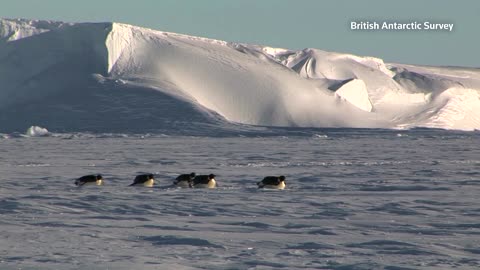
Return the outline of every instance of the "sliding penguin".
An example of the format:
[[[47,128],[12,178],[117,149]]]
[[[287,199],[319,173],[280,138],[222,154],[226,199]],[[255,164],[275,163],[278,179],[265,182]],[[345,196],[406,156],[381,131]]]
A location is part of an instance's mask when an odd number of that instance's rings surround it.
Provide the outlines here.
[[[215,188],[216,186],[216,182],[214,173],[209,175],[200,175],[196,176],[193,180],[193,187],[196,188]]]
[[[269,176],[265,177],[262,181],[258,182],[257,184],[259,188],[279,189],[283,189],[286,187],[285,182],[285,176],[281,175],[283,176],[276,177],[278,176]]]
[[[103,179],[101,175],[99,174],[97,175],[89,175],[83,176],[75,180],[75,182],[74,182],[76,186],[91,185],[103,185]]]
[[[192,187],[192,182],[196,175],[193,171],[192,173],[188,174],[182,174],[177,177],[174,181],[173,184],[179,187],[190,188]]]
[[[155,180],[154,182],[154,178],[153,174],[143,174],[135,177],[134,182],[128,186],[142,185],[146,187],[153,187]]]

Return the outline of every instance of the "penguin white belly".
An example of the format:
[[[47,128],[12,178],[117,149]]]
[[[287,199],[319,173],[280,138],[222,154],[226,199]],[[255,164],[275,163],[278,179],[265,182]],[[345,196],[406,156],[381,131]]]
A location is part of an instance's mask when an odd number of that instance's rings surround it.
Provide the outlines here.
[[[154,180],[152,179],[150,179],[148,180],[142,184],[146,187],[153,187],[154,183]]]
[[[215,179],[211,179],[207,184],[195,184],[194,188],[214,188],[216,187],[216,183]]]
[[[263,188],[272,189],[279,189],[283,190],[286,186],[284,182],[282,182],[277,185],[264,185]]]
[[[94,182],[82,182],[84,183],[80,182],[81,187],[82,186],[87,186],[96,185],[98,186],[103,185],[103,180],[97,180]]]

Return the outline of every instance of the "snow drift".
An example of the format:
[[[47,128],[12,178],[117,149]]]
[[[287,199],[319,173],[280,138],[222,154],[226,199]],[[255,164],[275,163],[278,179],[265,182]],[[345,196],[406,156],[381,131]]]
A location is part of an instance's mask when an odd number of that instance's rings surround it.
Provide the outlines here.
[[[56,131],[68,130],[109,131],[128,129],[141,132],[152,129],[218,128],[238,124],[270,126],[315,127],[411,128],[418,127],[470,130],[480,129],[480,70],[471,68],[427,67],[384,63],[381,59],[307,49],[298,51],[234,43],[158,31],[117,23],[70,23],[0,19],[0,129],[7,131],[24,130],[31,125],[40,125]]]

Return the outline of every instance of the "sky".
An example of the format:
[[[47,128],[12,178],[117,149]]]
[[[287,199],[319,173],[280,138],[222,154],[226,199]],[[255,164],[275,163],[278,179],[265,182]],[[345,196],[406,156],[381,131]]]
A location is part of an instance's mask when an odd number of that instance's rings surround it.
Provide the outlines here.
[[[166,31],[238,42],[293,49],[314,48],[330,51],[350,53],[363,56],[372,56],[381,58],[388,62],[429,65],[480,67],[480,54],[478,50],[480,42],[480,0],[461,0],[457,1],[445,0],[352,0],[128,0],[16,0],[2,2],[0,9],[0,17],[57,20],[71,22],[119,22]],[[388,22],[408,23],[413,21],[420,22],[450,23],[454,25],[453,31],[366,31],[350,30],[351,21]]]

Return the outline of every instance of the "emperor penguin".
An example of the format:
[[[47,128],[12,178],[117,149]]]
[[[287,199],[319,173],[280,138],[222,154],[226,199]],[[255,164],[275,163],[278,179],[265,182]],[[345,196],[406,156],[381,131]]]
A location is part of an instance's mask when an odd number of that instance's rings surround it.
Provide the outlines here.
[[[103,180],[102,175],[98,174],[99,175],[89,175],[83,176],[75,180],[75,182],[74,182],[76,186],[91,185],[103,185]]]
[[[173,184],[179,187],[187,188],[191,188],[192,186],[193,179],[194,179],[196,175],[195,172],[193,172],[189,174],[182,174],[177,177],[173,182]]]
[[[154,180],[154,175],[152,174],[143,174],[135,177],[134,182],[128,186],[142,185],[146,187],[153,187],[155,181]]]
[[[193,180],[193,187],[196,188],[215,188],[216,186],[216,182],[214,173],[209,175],[200,175],[196,176]]]
[[[278,177],[276,176],[269,176],[265,177],[262,181],[258,182],[257,184],[259,188],[279,189],[284,189],[286,186],[285,181],[286,177],[282,175]]]

